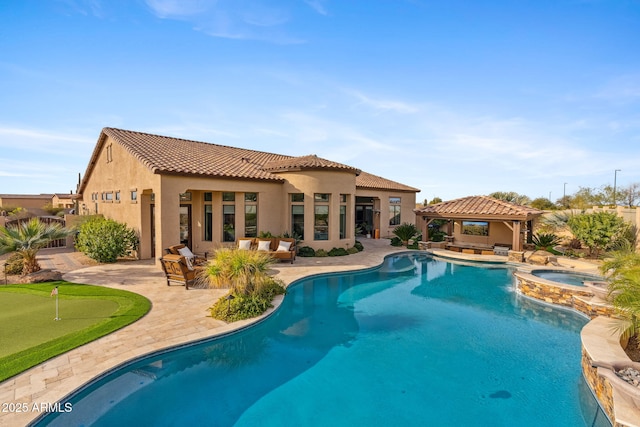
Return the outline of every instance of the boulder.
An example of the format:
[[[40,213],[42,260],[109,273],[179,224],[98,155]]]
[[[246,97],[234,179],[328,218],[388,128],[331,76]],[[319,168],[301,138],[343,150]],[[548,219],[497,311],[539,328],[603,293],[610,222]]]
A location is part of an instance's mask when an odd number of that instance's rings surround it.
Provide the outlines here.
[[[18,282],[23,284],[56,281],[62,280],[62,273],[56,270],[47,269],[43,269],[33,273],[28,274],[24,276],[19,277]]]
[[[527,262],[531,264],[540,265],[545,265],[549,263],[550,257],[551,257],[555,256],[551,253],[543,250],[538,250],[534,252],[527,258]]]

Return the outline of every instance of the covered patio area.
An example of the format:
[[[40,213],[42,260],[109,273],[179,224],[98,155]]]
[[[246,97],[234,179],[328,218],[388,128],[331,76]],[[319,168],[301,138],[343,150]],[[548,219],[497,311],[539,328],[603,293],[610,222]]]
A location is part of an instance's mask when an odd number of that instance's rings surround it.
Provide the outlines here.
[[[428,242],[430,225],[440,220],[438,227],[444,230],[446,234],[443,247],[458,252],[486,255],[507,255],[508,251],[522,252],[525,243],[530,241],[534,223],[542,215],[543,211],[486,196],[470,196],[423,207],[415,210],[417,227],[422,230],[423,240]]]

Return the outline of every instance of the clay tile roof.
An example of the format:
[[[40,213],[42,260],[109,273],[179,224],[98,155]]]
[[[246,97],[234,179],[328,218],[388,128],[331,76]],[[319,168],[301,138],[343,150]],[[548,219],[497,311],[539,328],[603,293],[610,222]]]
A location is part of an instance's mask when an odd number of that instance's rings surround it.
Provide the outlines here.
[[[321,158],[315,155],[306,155],[308,156],[294,157],[282,160],[270,161],[263,166],[264,170],[277,173],[278,172],[297,170],[315,170],[319,169],[324,170],[330,170],[349,171],[354,173],[357,175],[361,172],[359,169],[346,165]]]
[[[362,171],[356,179],[356,187],[369,189],[390,190],[414,192],[419,192],[419,189],[402,184],[385,178]]]
[[[289,170],[308,170],[313,169],[346,171],[356,173],[356,187],[416,192],[420,190],[396,182],[362,172],[357,168],[320,158],[314,155],[296,157],[214,144],[107,127],[103,129],[77,193],[82,193],[105,141],[109,137],[126,149],[130,154],[153,172],[159,174],[191,175],[224,178],[268,180],[278,182],[285,182],[278,172]]]
[[[188,175],[281,181],[281,178],[262,169],[263,164],[270,161],[285,159],[289,156],[275,154],[214,144],[111,128],[104,128],[103,132],[118,142],[136,158],[155,173],[168,174]]]
[[[525,219],[543,214],[542,211],[529,207],[497,199],[487,196],[471,196],[431,205],[415,210],[416,214],[426,214],[426,216],[455,218],[460,217],[470,218],[474,217],[481,218],[485,218],[496,217],[502,219],[506,218],[515,219]]]

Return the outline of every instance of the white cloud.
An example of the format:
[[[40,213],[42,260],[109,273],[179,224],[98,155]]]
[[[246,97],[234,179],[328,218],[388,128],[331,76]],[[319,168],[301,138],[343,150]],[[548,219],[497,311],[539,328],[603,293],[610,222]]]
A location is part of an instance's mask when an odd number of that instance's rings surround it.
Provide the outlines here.
[[[146,4],[157,17],[164,19],[179,19],[200,14],[204,12],[216,3],[215,1],[197,0],[145,0]]]
[[[416,106],[402,101],[383,99],[377,99],[367,96],[360,92],[348,89],[344,91],[359,100],[359,104],[377,110],[386,111],[390,111],[403,114],[407,114],[416,113],[420,108]]]
[[[597,98],[615,102],[632,102],[640,100],[640,74],[626,74],[628,75],[617,76],[609,81],[596,93],[595,97]]]
[[[305,3],[310,6],[313,10],[322,15],[328,15],[328,14],[323,1],[321,0],[305,0]]]
[[[219,0],[215,1],[197,0],[145,0],[152,13],[162,19],[174,19],[188,22],[193,25],[193,29],[214,37],[238,40],[259,40],[277,44],[296,44],[305,43],[303,39],[287,34],[283,27],[291,20],[290,9],[281,3],[264,0]]]

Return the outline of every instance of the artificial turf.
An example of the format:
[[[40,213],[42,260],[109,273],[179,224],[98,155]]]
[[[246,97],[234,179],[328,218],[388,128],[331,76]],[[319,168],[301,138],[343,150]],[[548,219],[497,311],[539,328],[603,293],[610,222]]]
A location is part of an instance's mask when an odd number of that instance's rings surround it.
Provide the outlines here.
[[[0,286],[0,382],[44,361],[117,330],[139,319],[151,309],[151,303],[145,297],[131,292],[103,287],[71,283],[62,281],[39,284]],[[55,320],[55,296],[51,296],[51,291],[57,285],[59,290],[58,299],[58,316],[61,320]]]

